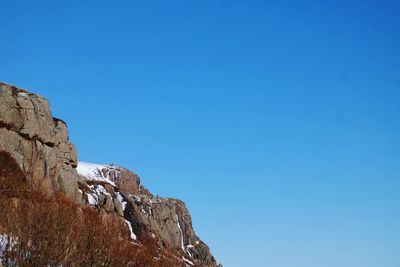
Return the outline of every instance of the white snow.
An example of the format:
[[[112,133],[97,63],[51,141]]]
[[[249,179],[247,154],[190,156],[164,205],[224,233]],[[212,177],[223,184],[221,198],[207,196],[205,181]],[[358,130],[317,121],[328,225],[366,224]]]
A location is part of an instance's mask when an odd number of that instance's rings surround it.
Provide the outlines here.
[[[96,164],[84,162],[79,161],[78,163],[77,170],[78,174],[84,177],[89,180],[106,182],[114,186],[116,186],[115,185],[114,181],[112,181],[109,175],[110,170],[114,170],[118,173],[119,171],[117,170],[118,166],[114,165],[108,165]],[[104,169],[108,170],[105,174],[101,171]]]
[[[87,195],[88,201],[90,205],[94,206],[99,204],[100,196],[103,195],[107,196],[111,196],[102,185],[91,185],[88,187],[92,190],[91,191],[90,193],[84,193]],[[82,192],[82,190],[79,191]]]
[[[91,185],[88,187],[92,190],[94,190],[97,196],[102,195],[100,194],[106,195],[110,195],[102,185]]]
[[[120,192],[116,192],[116,195],[117,199],[121,204],[123,210],[125,210],[125,208],[127,204],[126,200],[125,202]]]
[[[24,92],[20,92],[19,91],[18,96],[22,96],[26,97],[30,95],[29,94]]]
[[[131,234],[130,233],[130,237],[134,240],[138,239],[137,238],[133,231],[131,224],[128,220],[125,219],[125,223],[126,223],[129,229]]]
[[[6,251],[12,249],[13,247],[18,245],[18,239],[11,234],[0,234],[0,259]],[[2,266],[1,263],[0,261],[0,266]]]
[[[97,201],[92,194],[90,194],[86,193],[86,196],[87,194],[89,204],[95,206],[93,205],[97,205]]]
[[[183,233],[179,222],[179,218],[177,214],[176,213],[177,225],[180,231],[181,237],[181,246],[182,250],[185,250],[184,246]]]
[[[141,197],[137,195],[133,195],[131,196],[135,199],[133,200],[140,202],[141,201]]]
[[[192,258],[193,257],[191,253],[187,248],[186,250],[185,250],[188,255]]]
[[[185,251],[192,259],[193,257],[193,256],[190,250],[190,249],[194,249],[195,251],[195,246],[191,245],[193,244],[189,244],[185,247]],[[198,242],[197,240],[196,242]]]
[[[0,257],[1,257],[6,249],[7,245],[8,236],[6,235],[0,234]]]
[[[191,265],[195,265],[194,264],[193,262],[189,260],[184,257],[181,258],[187,263]]]

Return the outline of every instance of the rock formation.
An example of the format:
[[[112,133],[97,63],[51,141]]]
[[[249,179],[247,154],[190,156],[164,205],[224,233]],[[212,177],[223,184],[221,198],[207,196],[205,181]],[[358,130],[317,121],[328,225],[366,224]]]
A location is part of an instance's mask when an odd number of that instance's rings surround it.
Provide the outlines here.
[[[51,194],[58,191],[64,192],[69,197],[83,206],[91,206],[110,216],[118,216],[125,221],[134,241],[142,235],[149,235],[156,239],[160,247],[174,252],[174,257],[181,259],[182,266],[204,266],[209,267],[218,266],[210,252],[208,246],[197,237],[193,229],[189,212],[182,201],[176,199],[155,197],[142,185],[138,176],[125,168],[113,165],[102,165],[78,162],[76,149],[69,141],[67,125],[61,120],[53,117],[47,100],[39,96],[0,82],[0,182],[11,175],[26,187],[39,187]]]
[[[65,192],[72,198],[79,199],[79,193],[76,184],[77,184],[78,176],[75,170],[77,163],[77,157],[74,145],[69,143],[68,132],[66,124],[62,120],[54,118],[51,113],[48,101],[39,96],[6,84],[0,83],[0,151],[7,152],[18,164],[20,170],[24,173],[27,180],[31,185],[42,186],[47,192],[60,190]]]

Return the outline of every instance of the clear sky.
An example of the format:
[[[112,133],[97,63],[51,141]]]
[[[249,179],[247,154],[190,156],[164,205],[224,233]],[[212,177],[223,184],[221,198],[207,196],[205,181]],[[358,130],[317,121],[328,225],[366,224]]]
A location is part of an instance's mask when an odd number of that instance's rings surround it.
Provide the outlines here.
[[[183,199],[191,212],[195,229],[200,237],[209,244],[216,258],[228,267],[400,267],[400,1],[287,1],[220,0],[118,1],[39,1],[1,0],[0,5],[0,80],[43,95],[51,101],[54,115],[65,120],[69,126],[71,140],[77,145],[80,160],[98,163],[116,163],[135,171],[153,193]]]

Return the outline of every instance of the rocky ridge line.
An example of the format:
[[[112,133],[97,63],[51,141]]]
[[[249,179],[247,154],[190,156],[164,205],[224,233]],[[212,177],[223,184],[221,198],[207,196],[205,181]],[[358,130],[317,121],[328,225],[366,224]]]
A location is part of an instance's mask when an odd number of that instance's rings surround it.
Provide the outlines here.
[[[82,205],[90,205],[107,215],[118,216],[125,221],[131,232],[131,237],[135,239],[142,235],[149,235],[156,239],[160,247],[173,251],[182,261],[182,266],[200,266],[211,267],[218,266],[207,245],[198,238],[193,229],[190,215],[184,203],[176,199],[155,197],[142,185],[138,176],[125,168],[113,165],[102,165],[78,162],[75,146],[69,142],[67,125],[62,120],[53,118],[48,101],[37,95],[4,83],[0,83],[0,169],[3,161],[12,158],[18,165],[20,172],[24,174],[27,184],[39,186],[49,193],[63,191],[71,198]]]

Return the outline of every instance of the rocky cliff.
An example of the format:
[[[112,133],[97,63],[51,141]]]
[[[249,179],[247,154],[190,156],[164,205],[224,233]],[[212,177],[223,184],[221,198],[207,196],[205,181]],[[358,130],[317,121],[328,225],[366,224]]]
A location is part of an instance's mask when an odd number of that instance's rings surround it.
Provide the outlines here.
[[[76,150],[69,140],[67,126],[65,122],[52,116],[49,104],[47,100],[37,95],[4,83],[0,83],[0,183],[4,185],[2,190],[9,190],[7,184],[13,185],[18,184],[23,187],[31,188],[38,187],[50,194],[62,191],[81,206],[90,206],[109,216],[116,216],[125,221],[133,242],[140,243],[140,237],[146,235],[154,239],[160,252],[164,249],[172,252],[172,257],[179,259],[180,266],[205,266],[210,267],[218,266],[207,245],[198,238],[193,229],[190,215],[184,203],[176,199],[155,197],[142,185],[138,176],[132,172],[120,166],[93,164],[78,161]],[[10,180],[10,176],[19,179],[18,183]]]

